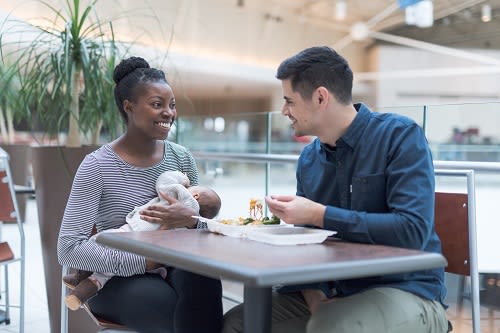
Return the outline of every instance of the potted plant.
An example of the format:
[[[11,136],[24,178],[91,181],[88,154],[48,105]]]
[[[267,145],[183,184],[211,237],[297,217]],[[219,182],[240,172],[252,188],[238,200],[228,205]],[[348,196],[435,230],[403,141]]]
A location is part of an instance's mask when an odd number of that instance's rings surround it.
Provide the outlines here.
[[[57,260],[56,250],[57,238],[65,206],[76,170],[85,155],[95,149],[102,129],[112,134],[118,129],[117,124],[121,124],[114,104],[112,75],[116,60],[122,52],[115,42],[112,21],[101,21],[95,10],[96,0],[84,4],[77,0],[65,0],[63,8],[57,8],[44,1],[39,1],[54,16],[45,19],[46,25],[31,25],[13,20],[16,24],[5,24],[0,36],[2,54],[14,59],[20,82],[16,114],[33,124],[32,131],[40,131],[49,136],[56,144],[33,147],[31,151],[46,282],[52,333],[60,332],[61,268]],[[91,328],[80,323],[72,325],[72,317],[80,317],[88,319],[84,312],[79,311],[70,315],[70,332],[92,332]],[[25,36],[26,40],[11,39],[13,33]],[[82,146],[82,139],[91,144]],[[61,133],[66,133],[66,140],[62,139]],[[45,135],[43,142],[47,142]]]
[[[0,77],[2,78],[0,81],[0,91],[2,91],[2,95],[0,95],[0,138],[2,143],[13,144],[15,140],[14,125],[14,102],[17,98],[17,94],[19,90],[19,79],[17,75],[17,67],[6,61],[0,61]]]

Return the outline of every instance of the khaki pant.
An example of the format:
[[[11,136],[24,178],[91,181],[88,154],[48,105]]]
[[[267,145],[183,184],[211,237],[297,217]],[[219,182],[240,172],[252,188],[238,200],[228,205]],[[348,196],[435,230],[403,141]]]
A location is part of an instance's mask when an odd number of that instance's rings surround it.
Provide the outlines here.
[[[440,303],[424,299],[411,293],[392,288],[374,288],[348,297],[336,298],[331,302],[320,306],[312,317],[300,293],[282,294],[273,293],[272,308],[272,333],[356,333],[360,332],[381,333],[447,333],[448,323],[445,310]],[[224,324],[223,333],[243,332],[243,323],[242,319],[243,307],[240,305],[227,312],[224,318]]]

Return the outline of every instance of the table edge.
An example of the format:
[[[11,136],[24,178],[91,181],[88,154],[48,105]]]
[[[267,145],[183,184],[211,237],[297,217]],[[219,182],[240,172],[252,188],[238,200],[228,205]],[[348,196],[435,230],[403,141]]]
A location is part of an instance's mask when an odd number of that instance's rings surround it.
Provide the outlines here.
[[[291,268],[264,269],[264,270],[253,269],[232,263],[230,264],[221,261],[213,260],[208,261],[204,256],[187,255],[182,252],[170,249],[168,253],[163,252],[160,247],[149,243],[124,237],[118,233],[102,233],[97,235],[96,241],[103,245],[144,256],[152,260],[160,262],[214,278],[239,281],[249,286],[265,287],[283,283],[291,284],[330,280],[337,280],[409,272],[443,267],[447,265],[447,261],[442,254],[429,252],[407,256],[403,258],[385,258],[379,261],[368,260],[362,261],[357,260],[357,267],[352,267],[346,262],[335,262],[308,266],[299,269]]]

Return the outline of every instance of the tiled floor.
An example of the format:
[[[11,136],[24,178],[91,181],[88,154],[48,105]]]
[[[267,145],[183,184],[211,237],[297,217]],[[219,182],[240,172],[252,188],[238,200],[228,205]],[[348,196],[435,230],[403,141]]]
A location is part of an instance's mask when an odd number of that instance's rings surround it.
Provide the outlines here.
[[[449,318],[452,323],[453,327],[453,333],[468,333],[472,332],[472,325],[470,308],[467,306],[470,304],[464,304],[468,307],[463,310],[462,315],[458,315],[455,304],[452,304],[448,310]],[[500,333],[500,311],[492,311],[491,314],[486,307],[480,307],[481,313],[481,323],[480,325],[481,333]]]
[[[26,221],[24,227],[26,238],[26,290],[25,313],[25,333],[50,333],[46,300],[45,287],[37,216],[36,211],[36,202],[28,199]],[[472,332],[470,317],[470,306],[466,300],[465,304],[466,307],[461,317],[457,317],[456,305],[450,300],[450,307],[448,312],[453,324],[455,333],[467,333]],[[500,333],[500,312],[494,311],[491,318],[487,308],[481,306],[481,333]],[[242,301],[242,284],[224,281],[225,292],[228,297],[224,302],[225,311],[236,304],[230,300]],[[11,304],[19,304],[19,264],[11,264],[9,268],[9,279],[11,294]],[[17,226],[13,224],[4,224],[2,228],[1,240],[8,240],[15,253],[17,253],[18,245]],[[11,309],[11,325],[0,324],[0,332],[19,332],[19,309]],[[2,278],[1,286],[3,292],[4,283]],[[451,284],[448,289],[455,288]],[[0,301],[4,302],[4,294]]]

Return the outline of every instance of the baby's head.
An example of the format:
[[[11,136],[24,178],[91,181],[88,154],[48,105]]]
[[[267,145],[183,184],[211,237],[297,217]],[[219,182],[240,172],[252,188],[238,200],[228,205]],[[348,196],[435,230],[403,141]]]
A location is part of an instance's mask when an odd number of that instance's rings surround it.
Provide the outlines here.
[[[214,218],[218,213],[221,207],[221,202],[220,198],[216,192],[212,189],[208,187],[202,186],[192,186],[188,188],[188,190],[198,202],[200,207],[199,215],[206,218]]]

